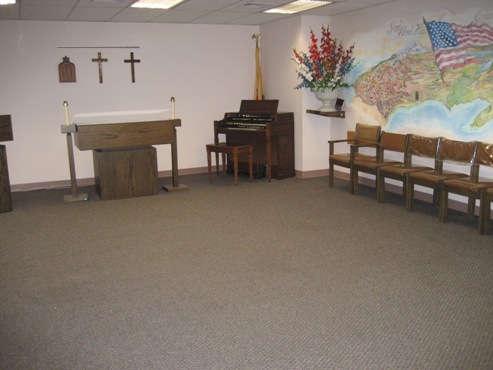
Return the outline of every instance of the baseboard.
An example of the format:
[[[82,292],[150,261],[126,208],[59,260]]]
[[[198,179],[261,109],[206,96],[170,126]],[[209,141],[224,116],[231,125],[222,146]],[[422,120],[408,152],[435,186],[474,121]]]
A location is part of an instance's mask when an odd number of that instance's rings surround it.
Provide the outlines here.
[[[14,192],[31,191],[35,190],[52,189],[71,188],[71,180],[61,180],[57,181],[44,182],[21,184],[11,185],[11,191]],[[196,174],[208,173],[207,167],[199,167],[197,168],[191,168],[187,169],[179,170],[179,176],[193,175]],[[77,186],[81,187],[88,186],[92,186],[96,184],[94,178],[84,178],[82,179],[77,179]],[[167,170],[165,171],[159,171],[157,176],[161,179],[164,178],[168,178],[172,177],[172,170]]]
[[[324,170],[302,171],[300,171],[296,170],[296,177],[301,178],[305,178],[303,179],[309,178],[320,177],[324,177],[329,175],[329,173],[328,169],[324,169]],[[343,174],[341,171],[341,175]]]
[[[70,180],[63,180],[59,181],[45,182],[11,185],[11,192],[33,191],[34,190],[51,189],[70,188],[71,184]],[[296,170],[296,177],[304,179],[319,177],[328,177],[328,169],[323,170],[301,171]],[[179,170],[179,176],[183,176],[208,173],[207,167],[198,167]],[[449,199],[449,208],[462,212],[467,212],[467,203]],[[432,194],[415,191],[415,199],[427,202],[432,204]],[[95,183],[94,178],[77,179],[77,184],[79,187],[88,186],[93,186]],[[402,194],[402,187],[394,184],[386,184],[386,191],[398,194]],[[375,187],[375,180],[364,177],[359,177],[359,184],[367,186]],[[334,176],[339,179],[349,181],[349,172],[334,171]],[[172,177],[172,170],[158,172],[159,179]],[[476,214],[480,210],[476,207]]]

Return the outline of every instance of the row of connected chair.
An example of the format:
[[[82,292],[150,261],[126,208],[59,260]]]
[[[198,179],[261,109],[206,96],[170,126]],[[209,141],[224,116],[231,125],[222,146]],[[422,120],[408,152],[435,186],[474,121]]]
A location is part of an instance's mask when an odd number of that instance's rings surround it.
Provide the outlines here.
[[[439,221],[446,222],[449,192],[468,197],[467,218],[472,221],[475,211],[476,200],[480,199],[480,206],[478,232],[482,234],[489,233],[491,206],[493,199],[493,178],[483,178],[479,176],[481,166],[493,167],[493,144],[478,142],[465,142],[439,137],[434,138],[411,134],[399,134],[382,131],[380,126],[362,124],[358,123],[354,131],[348,131],[346,139],[329,141],[329,187],[334,185],[334,166],[341,166],[349,169],[350,190],[352,194],[358,194],[359,172],[376,175],[377,202],[385,202],[385,178],[403,181],[403,193],[407,210],[412,212],[415,184],[433,189],[433,204],[439,207]],[[336,153],[335,148],[338,143],[350,144],[350,153]],[[418,158],[427,159],[430,165],[416,164]],[[454,164],[454,170],[444,168],[444,163]],[[364,153],[362,153],[361,148],[371,148]]]

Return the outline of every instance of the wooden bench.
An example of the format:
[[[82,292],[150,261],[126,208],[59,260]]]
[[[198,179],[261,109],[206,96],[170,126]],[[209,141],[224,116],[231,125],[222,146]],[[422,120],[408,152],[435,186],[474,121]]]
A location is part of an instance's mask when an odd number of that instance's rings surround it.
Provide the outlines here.
[[[227,170],[226,161],[226,155],[232,158],[233,162],[234,174],[234,184],[237,185],[238,181],[238,155],[248,155],[249,167],[249,173],[250,181],[254,180],[253,179],[253,152],[252,145],[228,145],[224,143],[212,144],[207,144],[206,146],[208,166],[208,171],[209,181],[211,181],[211,154],[213,151],[216,155],[216,172],[219,176],[219,153],[222,157],[223,171],[225,177]]]

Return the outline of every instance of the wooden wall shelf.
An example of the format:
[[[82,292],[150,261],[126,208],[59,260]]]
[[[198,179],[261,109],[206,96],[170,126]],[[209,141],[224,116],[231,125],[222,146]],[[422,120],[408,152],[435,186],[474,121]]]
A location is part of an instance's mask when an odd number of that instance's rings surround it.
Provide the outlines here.
[[[306,112],[312,114],[314,114],[327,117],[344,118],[345,118],[345,111],[338,111],[326,112],[322,112],[318,110],[315,110],[307,109]]]

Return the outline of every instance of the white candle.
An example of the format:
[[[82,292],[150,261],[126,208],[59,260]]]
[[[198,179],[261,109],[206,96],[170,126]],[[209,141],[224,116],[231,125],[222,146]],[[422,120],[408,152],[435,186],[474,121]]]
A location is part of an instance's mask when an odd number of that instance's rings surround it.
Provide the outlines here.
[[[171,97],[171,118],[174,119],[175,119],[175,98],[173,97]]]
[[[66,125],[69,125],[70,124],[69,121],[68,104],[67,100],[66,102],[65,100],[63,103],[65,111]]]

